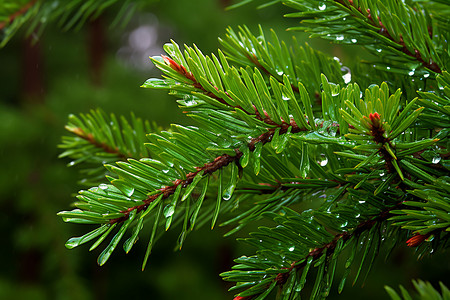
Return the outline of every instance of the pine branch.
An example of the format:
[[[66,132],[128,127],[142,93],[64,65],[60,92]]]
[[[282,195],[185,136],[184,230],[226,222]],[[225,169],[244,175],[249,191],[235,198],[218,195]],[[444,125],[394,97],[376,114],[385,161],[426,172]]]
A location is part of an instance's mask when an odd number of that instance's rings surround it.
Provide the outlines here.
[[[370,258],[368,269],[369,269],[378,253],[382,243],[382,237],[386,237],[395,232],[387,226],[381,229],[391,215],[390,210],[404,206],[400,202],[385,210],[379,211],[374,215],[361,216],[359,213],[363,211],[367,213],[367,209],[356,208],[357,220],[354,220],[354,214],[346,214],[347,209],[342,209],[339,214],[329,213],[326,219],[322,213],[304,213],[300,215],[288,210],[286,216],[281,217],[273,215],[278,226],[271,228],[260,228],[260,232],[252,234],[252,238],[245,240],[258,249],[256,256],[242,257],[235,261],[239,264],[232,271],[221,274],[225,280],[237,281],[241,283],[234,288],[245,289],[234,299],[252,299],[258,297],[262,299],[277,285],[280,289],[280,294],[289,297],[299,293],[304,287],[311,266],[319,269],[319,274],[315,281],[315,285],[310,298],[315,298],[319,296],[326,297],[332,284],[337,261],[343,254],[343,249],[352,246],[352,250],[348,255],[348,259],[345,267],[346,271],[338,287],[341,292],[357,252],[363,252],[354,283],[358,278],[366,257]],[[366,235],[368,240],[361,249],[357,246]],[[333,236],[328,233],[335,231],[335,228],[342,228]],[[331,228],[325,228],[337,220],[337,224],[333,224]],[[270,253],[265,250],[270,245]],[[321,273],[320,269],[329,271]],[[348,206],[348,212],[352,211]]]
[[[27,26],[25,34],[29,36],[32,32],[37,35],[41,34],[47,24],[55,22],[64,30],[76,29],[80,29],[87,20],[96,18],[105,10],[120,2],[116,0],[104,1],[92,1],[72,0],[61,3],[53,1],[33,0],[28,2],[6,1],[0,5],[0,14],[11,13],[7,15],[0,16],[0,28],[3,34],[0,41],[0,47],[4,47],[7,43],[19,30],[22,26]],[[143,4],[145,1],[136,1],[126,0],[117,7],[116,19],[112,22],[115,24],[126,21],[127,15],[136,10],[138,6]],[[15,11],[10,13],[10,7],[14,7]]]
[[[448,52],[440,50],[440,45],[447,44],[446,33],[433,23],[433,19],[428,15],[426,10],[410,6],[404,2],[391,0],[385,2],[375,1],[364,2],[347,0],[305,1],[292,0],[284,3],[300,12],[287,14],[288,17],[299,17],[303,26],[290,28],[294,30],[302,30],[313,33],[311,36],[320,36],[338,43],[357,44],[363,45],[367,49],[384,60],[385,70],[389,72],[401,72],[405,75],[416,76],[434,76],[427,71],[420,68],[420,66],[439,74],[443,69],[447,69],[450,62]]]
[[[365,16],[367,20],[367,22],[378,29],[378,33],[384,36],[389,40],[399,45],[399,49],[404,53],[412,58],[416,59],[425,67],[437,73],[443,72],[436,62],[432,61],[431,59],[427,61],[423,58],[424,54],[420,53],[418,49],[414,49],[411,51],[406,45],[402,35],[398,35],[397,39],[392,36],[390,32],[382,22],[380,15],[376,16],[376,20],[374,20],[374,16],[372,16],[370,8],[367,8],[365,12],[362,12],[362,7],[356,7],[352,0],[336,0],[336,2],[344,6],[350,11],[355,11],[355,9]],[[432,38],[433,36],[432,30],[430,25],[428,25],[429,37]],[[354,17],[361,17],[354,12],[352,15]]]
[[[240,27],[237,33],[231,28],[227,29],[227,34],[225,38],[219,38],[219,41],[223,48],[228,59],[233,62],[242,67],[253,66],[260,70],[265,74],[282,82],[285,75],[288,78],[293,90],[298,93],[297,83],[302,82],[310,94],[320,101],[320,87],[321,81],[320,74],[324,74],[330,81],[339,84],[349,83],[351,79],[350,71],[346,67],[342,67],[339,62],[335,59],[311,48],[306,44],[301,46],[294,36],[290,45],[279,39],[273,29],[270,32],[271,39],[265,38],[266,35],[260,26],[258,36],[253,35],[247,27]]]
[[[197,175],[203,176],[210,175],[233,162],[237,164],[243,155],[243,153],[238,148],[234,149],[236,155],[233,156],[226,154],[217,157],[211,162],[206,164],[202,167],[197,167],[197,172],[192,172],[186,175],[186,179],[177,179],[172,185],[161,188],[159,193],[152,195],[143,201],[144,203],[127,209],[126,211],[122,211],[123,216],[109,221],[110,224],[120,223],[128,220],[131,211],[137,210],[137,213],[147,209],[150,204],[161,196],[163,200],[174,194],[178,186],[186,188],[192,183]],[[256,148],[256,144],[260,143],[262,146],[268,142],[273,138],[276,129],[271,129],[257,138],[253,138],[248,145],[248,149],[253,152]],[[285,134],[288,130],[292,133],[296,133],[304,130],[301,129],[296,126],[289,127],[289,125],[285,125],[281,127],[280,126],[279,135]]]
[[[222,274],[226,280],[238,282],[231,290],[242,290],[235,299],[263,299],[278,286],[280,299],[298,298],[313,267],[317,269],[311,299],[326,297],[334,281],[337,264],[346,259],[338,292],[342,291],[352,266],[357,261],[354,283],[361,277],[367,277],[381,247],[392,249],[400,242],[416,248],[420,255],[448,247],[450,222],[449,215],[448,148],[450,101],[450,76],[445,70],[450,60],[446,51],[448,30],[432,19],[425,5],[395,1],[317,0],[285,2],[299,11],[289,16],[302,18],[303,30],[340,42],[363,44],[366,48],[382,55],[382,61],[388,68],[390,84],[373,85],[373,78],[366,77],[363,91],[357,83],[347,84],[350,80],[341,65],[330,57],[294,42],[290,48],[273,33],[269,41],[261,29],[257,37],[244,27],[236,33],[230,29],[217,55],[206,56],[194,45],[183,50],[173,41],[163,47],[167,54],[151,59],[162,72],[163,79],[150,78],[142,87],[168,90],[178,98],[180,109],[197,122],[197,126],[172,125],[171,130],[150,134],[141,158],[106,164],[110,184],[101,184],[79,194],[74,210],[59,213],[64,221],[100,226],[86,234],[69,240],[65,246],[72,248],[95,239],[92,250],[110,235],[114,235],[97,260],[101,266],[107,261],[128,230],[131,234],[122,247],[128,253],[147,224],[151,226],[143,268],[162,229],[178,225],[182,228],[177,245],[181,248],[189,232],[209,221],[214,228],[219,215],[229,217],[222,225],[232,225],[229,235],[264,217],[273,218],[276,227],[260,227],[246,241],[257,248],[255,256],[237,258],[234,270]],[[80,141],[117,159],[124,150],[116,145],[107,121],[98,116],[93,123],[89,118],[70,127]],[[426,82],[424,91],[415,92],[420,84],[413,81],[419,77]],[[301,213],[291,209],[301,201],[304,209]],[[121,139],[129,135],[116,130],[115,135]],[[130,138],[129,144],[134,147],[136,139]]]
[[[104,151],[105,152],[113,154],[120,160],[124,160],[130,157],[132,157],[132,153],[121,153],[118,148],[113,148],[106,144],[95,139],[93,135],[90,132],[89,134],[84,131],[79,127],[75,128],[68,128],[67,130],[71,132],[77,136],[85,140],[96,147]]]
[[[240,105],[230,105],[225,98],[222,98],[209,91],[201,84],[197,80],[191,72],[188,72],[184,66],[180,65],[172,59],[164,55],[160,57],[162,57],[165,63],[178,73],[179,75],[183,76],[188,80],[192,82],[193,87],[200,90],[205,93],[206,96],[210,97],[231,108],[235,109],[244,110]],[[267,112],[264,109],[264,118],[259,112],[255,105],[253,105],[254,110],[255,110],[254,114],[257,119],[269,125],[274,126],[279,126],[281,133],[287,132],[288,126],[292,127],[292,133],[300,132],[301,130],[294,120],[290,118],[289,123],[283,119],[280,125],[269,117]],[[226,91],[223,92],[229,97],[227,98],[232,99]],[[218,87],[214,86],[212,87],[216,90],[218,90]],[[299,90],[296,86],[295,89],[298,93]],[[273,130],[271,129],[272,133],[273,136]]]
[[[64,136],[59,147],[66,150],[59,157],[68,157],[72,159],[68,166],[81,165],[83,176],[82,182],[89,185],[96,184],[104,181],[105,171],[103,164],[112,163],[120,160],[124,161],[129,158],[137,158],[148,157],[149,154],[144,145],[146,133],[153,131],[161,130],[154,124],[150,125],[149,121],[143,121],[131,114],[131,125],[124,117],[120,118],[120,123],[117,117],[113,113],[109,116],[100,110],[92,111],[88,114],[82,114],[78,117],[73,115],[69,116],[69,123],[66,127],[67,130],[76,136]]]

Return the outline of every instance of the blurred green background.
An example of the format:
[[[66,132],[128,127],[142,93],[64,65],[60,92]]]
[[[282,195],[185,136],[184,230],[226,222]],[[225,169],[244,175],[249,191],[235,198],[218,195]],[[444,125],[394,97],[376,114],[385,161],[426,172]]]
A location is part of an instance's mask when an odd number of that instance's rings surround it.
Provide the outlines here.
[[[154,249],[146,270],[141,273],[140,268],[147,242],[140,242],[128,256],[118,249],[105,266],[100,267],[95,263],[99,252],[89,253],[87,246],[68,251],[64,246],[66,239],[86,233],[83,226],[65,224],[56,215],[57,211],[69,209],[76,192],[84,187],[77,183],[79,179],[76,169],[66,167],[67,161],[58,158],[58,146],[68,114],[84,113],[101,106],[104,111],[129,116],[131,111],[141,118],[153,120],[165,128],[172,123],[191,123],[177,109],[175,99],[164,92],[139,88],[147,78],[160,76],[147,57],[161,54],[163,44],[173,39],[180,44],[196,44],[205,53],[216,52],[219,45],[216,37],[225,35],[225,27],[246,24],[254,31],[260,22],[265,29],[274,28],[281,37],[290,35],[283,30],[296,23],[281,16],[287,11],[281,5],[258,10],[252,4],[228,12],[224,8],[231,3],[225,0],[210,0],[188,1],[151,1],[143,10],[136,12],[125,26],[109,27],[117,12],[113,6],[97,19],[89,22],[77,31],[62,32],[57,26],[50,24],[41,36],[25,37],[20,31],[0,52],[0,155],[2,170],[0,174],[0,232],[2,237],[0,279],[0,299],[216,299],[232,299],[232,294],[227,292],[229,285],[221,280],[218,274],[231,268],[233,258],[246,254],[252,254],[252,249],[234,241],[236,237],[222,238],[223,230],[203,228],[189,237],[181,252],[173,251],[178,234],[177,230],[169,231]],[[408,249],[399,249],[387,264],[380,258],[362,290],[359,286],[345,289],[343,298],[356,299],[364,292],[364,299],[387,298],[382,288],[384,282],[396,287],[400,282],[408,287],[410,278],[417,278],[443,280],[442,275],[449,269],[448,261],[443,257],[433,261],[425,257],[418,265]],[[342,57],[340,48],[334,48],[323,42],[316,42],[322,50]],[[426,269],[435,270],[426,276],[419,275]],[[305,35],[295,34],[300,39],[306,39]]]

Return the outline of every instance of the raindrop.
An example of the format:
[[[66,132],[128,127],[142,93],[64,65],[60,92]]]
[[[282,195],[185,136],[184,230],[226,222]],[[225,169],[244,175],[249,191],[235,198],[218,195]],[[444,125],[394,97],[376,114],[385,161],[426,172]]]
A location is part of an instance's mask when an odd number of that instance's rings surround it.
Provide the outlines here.
[[[377,52],[381,53],[382,51],[382,49],[376,49]]]
[[[173,215],[175,211],[175,206],[170,204],[165,207],[163,212],[165,217],[167,218]]]
[[[344,40],[344,36],[342,35],[338,35],[337,37],[336,35],[336,40],[339,41],[340,41]]]
[[[226,189],[228,190],[225,190],[222,196],[223,200],[227,201],[227,200],[231,199],[231,197],[233,193],[234,192],[230,189]]]
[[[326,9],[326,5],[324,4],[323,4],[319,6],[319,10],[321,10],[322,11]]]
[[[164,173],[167,174],[169,171],[169,169],[165,169],[161,171]]]
[[[226,148],[230,146],[231,145],[231,141],[226,137],[224,137],[220,135],[218,137],[217,144],[221,147]]]
[[[363,200],[357,201],[361,204],[363,204],[367,201]]]
[[[408,74],[408,75],[413,76],[414,74],[415,69],[411,70]]]
[[[388,66],[385,68],[388,70],[392,69]]]
[[[431,75],[429,73],[425,73],[427,74],[423,74],[425,75],[422,77],[427,78]]]
[[[351,39],[352,44],[353,43],[357,43],[357,39],[353,39],[355,38]]]
[[[289,249],[290,252],[294,251],[295,249],[294,245],[293,247],[292,245]]]
[[[435,156],[437,157],[433,157],[432,162],[433,164],[437,164],[441,161],[441,157],[439,156]]]
[[[103,190],[107,189],[108,188],[107,184],[102,183],[102,184],[99,185],[99,188]]]
[[[324,155],[321,155],[321,157],[319,161],[317,162],[322,166],[326,166],[328,162],[328,158]]]
[[[191,99],[192,100],[184,100],[184,103],[183,104],[188,107],[191,106],[193,106],[197,104],[197,103],[196,101]]]
[[[346,74],[341,77],[344,79],[345,84],[348,84],[351,80],[351,72],[349,68],[344,66],[341,69],[341,71],[346,71]]]

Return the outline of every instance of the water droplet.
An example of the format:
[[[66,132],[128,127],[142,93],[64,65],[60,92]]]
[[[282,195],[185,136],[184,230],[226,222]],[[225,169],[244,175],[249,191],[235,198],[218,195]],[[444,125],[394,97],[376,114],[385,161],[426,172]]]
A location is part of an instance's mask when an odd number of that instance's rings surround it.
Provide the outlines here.
[[[170,204],[165,207],[163,212],[165,217],[167,218],[173,215],[175,211],[175,206]]]
[[[226,148],[230,146],[231,144],[231,142],[229,138],[227,137],[223,137],[225,136],[218,135],[217,144],[221,147]]]
[[[102,183],[102,184],[99,185],[99,188],[103,190],[107,189],[108,188],[107,184]]]
[[[233,188],[229,188],[227,189],[223,192],[222,199],[226,201],[230,199],[231,199],[233,192],[234,188],[232,189]]]
[[[382,52],[382,49],[376,49],[377,52],[380,53]]]
[[[345,66],[341,68],[341,71],[347,71],[347,73],[341,77],[343,78],[345,83],[348,84],[351,80],[351,71],[347,66],[346,68]]]
[[[324,155],[323,154],[320,156],[320,160],[319,158],[318,163],[322,166],[326,166],[328,162],[328,158]]]
[[[344,36],[342,35],[337,35],[336,38],[337,41],[341,41],[344,40]]]
[[[388,70],[392,69],[388,66],[385,68]]]
[[[324,4],[323,4],[319,6],[319,10],[321,10],[322,11],[326,9],[326,5]]]
[[[357,39],[353,39],[355,38],[351,39],[352,44],[353,43],[357,43]]]
[[[72,238],[67,241],[65,245],[67,249],[72,249],[78,246],[80,242],[80,237],[75,237],[77,238]]]
[[[68,166],[74,166],[75,165],[75,161],[70,161],[72,162],[69,162]]]
[[[292,245],[289,249],[290,252],[294,251],[295,249],[294,245],[293,247]]]
[[[414,74],[415,69],[411,70],[408,74],[408,75],[413,76]]]
[[[428,78],[430,75],[431,74],[427,73],[423,75],[424,78]]]
[[[277,74],[281,76],[285,73],[282,71],[277,71]]]
[[[167,174],[169,171],[169,169],[165,169],[161,171],[164,173]]]
[[[435,156],[437,157],[433,157],[432,162],[433,164],[437,164],[441,161],[441,157],[439,156]]]
[[[188,107],[191,106],[193,106],[197,104],[198,103],[194,100],[190,99],[186,99],[183,104]]]

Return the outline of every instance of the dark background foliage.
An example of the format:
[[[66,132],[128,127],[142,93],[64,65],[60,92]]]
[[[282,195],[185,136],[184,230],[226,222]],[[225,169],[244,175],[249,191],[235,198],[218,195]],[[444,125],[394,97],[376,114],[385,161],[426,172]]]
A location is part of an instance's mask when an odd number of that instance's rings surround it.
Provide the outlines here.
[[[68,114],[85,113],[100,106],[105,111],[127,116],[132,111],[139,117],[167,126],[171,123],[188,122],[177,108],[174,99],[164,92],[138,88],[147,78],[159,76],[147,56],[162,54],[162,45],[172,39],[181,44],[197,44],[205,54],[214,51],[218,48],[217,37],[225,34],[225,27],[246,24],[255,30],[258,23],[264,24],[264,28],[274,28],[281,36],[286,35],[283,31],[295,21],[282,18],[285,8],[278,6],[257,10],[251,4],[229,12],[224,9],[230,2],[223,0],[180,1],[168,0],[149,3],[124,26],[109,27],[118,11],[113,6],[97,19],[89,21],[79,31],[62,32],[54,23],[48,26],[42,35],[25,36],[20,31],[0,52],[0,160],[2,168],[0,175],[0,233],[2,237],[0,279],[0,299],[116,299],[145,297],[149,299],[229,299],[233,296],[225,290],[230,287],[219,278],[219,273],[230,269],[233,257],[253,252],[233,238],[222,238],[223,231],[219,228],[212,232],[207,228],[200,229],[188,239],[181,253],[173,251],[177,237],[176,231],[168,232],[153,251],[149,264],[144,272],[139,271],[145,245],[138,245],[128,257],[118,250],[104,267],[96,265],[97,253],[90,253],[85,249],[67,250],[63,245],[69,237],[84,233],[80,226],[66,225],[55,215],[58,211],[69,208],[75,193],[82,188],[76,169],[64,166],[68,162],[57,158],[60,152],[57,148]],[[365,285],[364,299],[387,298],[377,277],[395,287],[400,283],[409,287],[409,279],[419,276],[426,280],[441,280],[449,268],[448,261],[444,257],[424,258],[418,264],[410,250],[405,247],[392,255],[387,263],[379,258]],[[345,62],[342,48],[330,48],[329,43],[317,42],[323,50],[338,56]],[[355,298],[364,291],[359,287],[344,289],[344,296]]]

